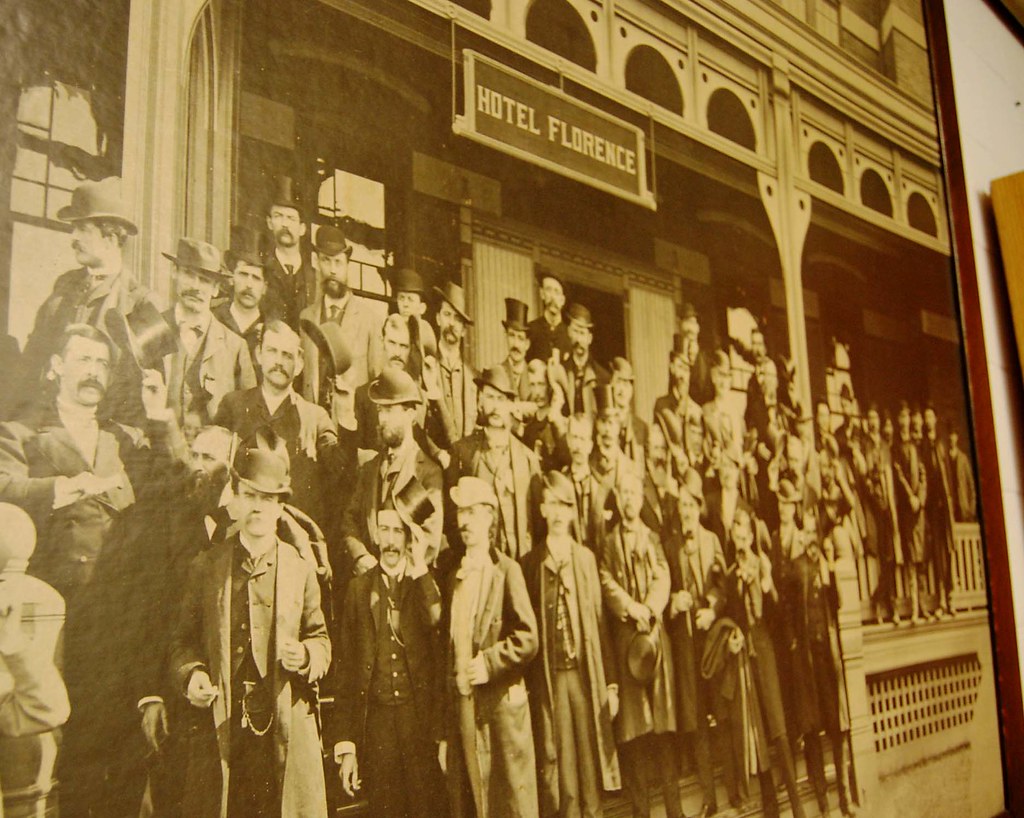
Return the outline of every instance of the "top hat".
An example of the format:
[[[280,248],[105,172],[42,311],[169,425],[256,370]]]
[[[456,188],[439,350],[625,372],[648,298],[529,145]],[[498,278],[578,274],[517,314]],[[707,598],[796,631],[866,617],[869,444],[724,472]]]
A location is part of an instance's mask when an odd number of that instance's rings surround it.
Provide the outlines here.
[[[434,503],[426,489],[418,478],[414,476],[395,496],[395,504],[402,517],[420,527],[428,520],[435,510]]]
[[[681,333],[673,333],[673,342],[670,357],[685,355],[686,351],[686,337]]]
[[[291,208],[297,210],[301,214],[303,210],[302,202],[295,188],[294,180],[288,176],[281,176],[276,178],[275,184],[270,203],[270,207],[278,206]]]
[[[544,280],[549,278],[554,280],[564,287],[564,283],[563,279],[549,268],[540,264],[534,264],[534,273],[538,284],[542,286]]]
[[[352,249],[342,228],[329,224],[318,227],[312,243],[313,247],[317,252],[326,256],[334,256],[344,252],[350,254]]]
[[[238,262],[260,267],[264,267],[264,261],[260,249],[259,235],[255,230],[243,225],[232,225],[230,233],[230,245],[224,255],[226,265],[231,271]]]
[[[344,373],[351,367],[352,358],[343,334],[341,326],[334,321],[329,321],[323,324],[318,324],[308,319],[300,319],[300,327],[314,343],[321,355],[331,362],[331,370],[335,377]]]
[[[499,365],[488,368],[481,373],[473,380],[479,389],[485,386],[489,386],[506,395],[511,398],[515,398],[517,394],[511,383],[507,370],[502,365]]]
[[[611,385],[607,383],[603,384],[598,384],[594,385],[593,390],[596,413],[596,417],[607,417],[615,414],[614,394]]]
[[[457,484],[449,490],[450,496],[457,508],[465,508],[480,504],[485,504],[494,508],[498,508],[498,501],[495,491],[491,484],[477,477],[469,476],[464,476],[459,479]]]
[[[183,267],[218,281],[224,277],[221,252],[216,247],[208,242],[188,237],[181,237],[178,242],[176,255],[165,252],[161,253],[164,257],[172,261],[179,267]]]
[[[138,230],[136,225],[129,215],[121,196],[120,178],[116,177],[109,177],[99,181],[85,182],[73,191],[70,204],[59,209],[56,216],[62,221],[73,222],[85,219],[109,219],[121,223],[131,235],[137,234]]]
[[[505,329],[514,329],[523,331],[527,331],[528,317],[528,305],[520,300],[512,298],[506,298],[505,303],[506,319],[502,322]]]
[[[434,292],[437,294],[453,308],[467,324],[472,325],[473,321],[467,312],[464,291],[462,287],[450,281],[446,281],[443,288],[434,287]]]
[[[633,368],[630,362],[625,357],[617,356],[612,359],[610,366],[612,377],[615,377],[632,382],[635,380]]]
[[[689,302],[685,302],[680,309],[679,319],[681,322],[693,318],[697,318],[699,321],[699,317],[693,304]]]
[[[288,454],[279,440],[276,445],[267,443],[259,438],[256,446],[242,451],[236,456],[233,466],[233,473],[237,480],[264,494],[287,495],[291,492]]]
[[[126,315],[117,310],[108,310],[105,316],[106,330],[118,348],[129,352],[139,370],[160,369],[164,357],[177,351],[178,347],[178,333],[150,301],[142,300],[137,303],[130,313]]]
[[[421,400],[420,391],[411,376],[403,369],[393,366],[389,366],[384,368],[375,380],[371,382],[368,391],[368,395],[372,402],[378,405],[419,404]]]
[[[793,483],[788,478],[784,478],[779,481],[777,496],[778,503],[798,503],[802,500]]]
[[[683,474],[679,482],[679,487],[680,491],[684,491],[699,502],[703,502],[704,497],[703,488],[703,481],[699,473],[690,466]]]
[[[569,322],[575,322],[587,328],[593,328],[594,325],[590,310],[582,304],[574,303],[567,308],[567,317]]]
[[[421,275],[412,268],[402,268],[395,272],[392,277],[392,292],[396,295],[401,292],[406,292],[417,293],[422,295],[424,291],[424,283]]]
[[[627,651],[627,669],[631,678],[640,683],[646,685],[653,679],[661,661],[661,647],[658,628],[654,627],[649,633],[637,632],[631,637]]]

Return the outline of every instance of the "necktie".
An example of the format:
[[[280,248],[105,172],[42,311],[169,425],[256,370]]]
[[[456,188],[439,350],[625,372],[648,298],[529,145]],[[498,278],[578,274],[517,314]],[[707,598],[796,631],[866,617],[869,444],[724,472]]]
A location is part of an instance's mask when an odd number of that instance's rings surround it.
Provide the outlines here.
[[[290,276],[294,274],[295,268],[293,264],[284,264],[284,268],[287,274]]]
[[[333,322],[337,322],[340,315],[340,308],[336,305],[329,305],[328,315],[328,319]]]

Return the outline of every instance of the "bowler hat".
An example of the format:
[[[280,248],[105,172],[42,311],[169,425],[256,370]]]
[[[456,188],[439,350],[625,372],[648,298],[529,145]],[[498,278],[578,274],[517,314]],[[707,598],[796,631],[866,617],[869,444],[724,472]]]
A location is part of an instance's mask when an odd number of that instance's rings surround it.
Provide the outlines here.
[[[213,245],[205,241],[188,237],[181,237],[178,242],[176,255],[163,251],[162,256],[172,261],[179,267],[186,268],[192,271],[218,281],[224,277],[221,252]]]
[[[534,269],[534,274],[539,285],[543,285],[543,280],[549,278],[554,280],[564,287],[564,283],[563,279],[549,268],[540,264],[535,264]]]
[[[343,252],[351,254],[351,247],[348,243],[344,230],[334,225],[327,224],[319,227],[316,232],[313,242],[313,247],[317,252],[326,256],[334,256]]]
[[[596,417],[607,417],[615,414],[614,395],[612,388],[609,384],[596,384],[593,389],[596,412]]]
[[[289,176],[280,176],[275,179],[275,185],[272,194],[270,207],[278,206],[292,208],[302,213],[303,209],[301,199],[296,189],[293,179]]]
[[[704,497],[703,488],[703,481],[699,473],[693,468],[689,466],[683,474],[679,482],[680,491],[684,491],[699,502],[703,502]]]
[[[630,677],[641,684],[647,684],[653,679],[662,659],[660,640],[657,627],[646,633],[638,631],[631,637],[627,651],[627,667]]]
[[[434,291],[455,310],[466,323],[472,325],[473,321],[467,312],[466,305],[465,294],[462,287],[450,281],[446,281],[443,288],[434,287]]]
[[[779,481],[777,496],[778,503],[799,503],[801,499],[793,483],[788,478],[784,478]]]
[[[233,269],[238,262],[260,267],[264,267],[264,261],[260,250],[259,235],[255,230],[243,225],[231,225],[230,245],[224,255],[226,264],[229,270]]]
[[[502,366],[498,365],[489,368],[485,370],[476,377],[474,381],[478,388],[489,386],[506,395],[511,398],[515,398],[517,394],[511,383],[507,370]]]
[[[506,298],[505,303],[506,319],[502,322],[505,329],[514,329],[523,331],[527,331],[528,317],[528,305],[520,300],[512,298]]]
[[[479,478],[471,476],[462,476],[456,485],[450,489],[450,496],[457,508],[465,508],[480,504],[485,504],[497,509],[498,500],[492,485]]]
[[[610,363],[611,375],[618,378],[632,382],[634,381],[634,373],[632,365],[626,358],[619,356],[615,356]]]
[[[155,369],[161,368],[164,356],[176,352],[178,348],[178,333],[152,303],[143,299],[137,303],[130,313],[126,315],[117,310],[108,310],[105,316],[105,324],[108,333],[119,349],[127,351],[140,370]]]
[[[570,322],[575,322],[587,328],[593,328],[594,324],[590,310],[582,304],[574,303],[567,308],[567,317]]]
[[[332,320],[322,324],[318,324],[308,319],[300,319],[301,328],[313,342],[323,357],[330,362],[333,376],[344,374],[351,366],[352,358],[343,334],[341,326]]]
[[[412,378],[405,370],[398,367],[390,366],[384,368],[380,374],[369,386],[368,395],[372,402],[378,405],[420,404],[421,398],[420,391]]]
[[[243,450],[236,456],[233,466],[233,473],[237,480],[264,494],[288,495],[291,491],[288,454],[282,445],[267,445],[260,442],[257,446]]]
[[[414,475],[412,479],[399,491],[395,498],[396,509],[400,512],[402,517],[418,526],[422,526],[435,510],[434,503],[426,489],[418,478]]]
[[[424,283],[420,274],[413,269],[409,268],[402,268],[395,272],[392,277],[392,289],[393,293],[408,292],[422,294],[424,291]]]
[[[135,235],[138,231],[137,226],[129,215],[121,195],[121,180],[117,177],[109,177],[99,181],[91,181],[84,183],[73,191],[70,204],[59,209],[56,216],[62,221],[73,222],[85,219],[106,219],[113,220],[123,225],[130,235]]]
[[[570,479],[564,474],[556,470],[550,470],[544,474],[543,481],[543,488],[545,492],[550,492],[559,503],[570,505],[575,505],[575,492],[574,487]]]

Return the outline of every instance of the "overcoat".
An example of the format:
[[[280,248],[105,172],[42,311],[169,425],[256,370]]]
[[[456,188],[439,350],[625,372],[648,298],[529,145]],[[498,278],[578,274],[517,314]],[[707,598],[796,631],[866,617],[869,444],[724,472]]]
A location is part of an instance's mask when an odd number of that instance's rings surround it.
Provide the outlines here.
[[[866,526],[865,547],[868,553],[897,564],[903,564],[903,554],[895,502],[895,477],[890,446],[882,438],[874,439],[869,436],[864,440],[865,472],[862,482],[868,492],[864,502]]]
[[[610,632],[606,621],[596,557],[591,550],[573,541],[570,553],[579,617],[583,660],[582,669],[589,700],[596,744],[594,757],[600,760],[603,790],[610,791],[622,788],[611,715],[608,704],[607,684],[619,683]],[[538,781],[543,814],[557,814],[559,807],[557,720],[554,714],[552,657],[547,653],[548,635],[556,625],[554,611],[543,608],[552,574],[544,567],[549,551],[544,544],[532,550],[523,560],[522,567],[527,587],[540,629],[541,656],[529,666],[528,680],[538,767]]]
[[[606,485],[595,476],[589,467],[578,488],[570,465],[561,470],[572,481],[577,493],[575,509],[576,515],[577,540],[597,555],[601,554],[603,542],[610,525],[610,492]],[[585,493],[587,506],[585,516],[580,508],[583,499],[580,494]]]
[[[279,540],[264,565],[267,571],[277,570],[272,588],[264,595],[250,579],[249,628],[253,658],[261,675],[270,678],[275,707],[273,726],[278,783],[282,794],[282,817],[295,818],[326,818],[327,812],[320,740],[315,712],[315,684],[326,675],[330,663],[331,646],[320,602],[320,590],[314,570],[292,546]],[[192,735],[183,814],[199,818],[226,817],[232,730],[237,728],[239,715],[232,712],[231,606],[233,550],[240,545],[236,534],[196,556],[190,568],[173,642],[169,670],[182,694],[194,669],[205,668],[219,692],[211,708],[208,723]],[[307,671],[301,675],[285,671],[278,658],[277,645],[285,638],[303,643],[308,653]]]
[[[895,440],[892,446],[892,458],[895,487],[895,505],[900,536],[904,556],[909,562],[920,563],[925,559],[924,527],[925,523],[924,508],[929,488],[919,448],[914,443]],[[919,504],[918,510],[914,511],[911,505],[911,497],[916,497]]]

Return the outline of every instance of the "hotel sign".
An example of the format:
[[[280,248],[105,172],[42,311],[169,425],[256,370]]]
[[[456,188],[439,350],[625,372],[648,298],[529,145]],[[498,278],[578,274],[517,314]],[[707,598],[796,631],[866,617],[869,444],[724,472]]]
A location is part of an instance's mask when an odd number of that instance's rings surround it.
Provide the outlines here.
[[[473,51],[463,52],[465,97],[464,114],[454,117],[453,132],[652,209],[656,207],[653,195],[647,190],[644,134],[640,129],[569,96],[558,90],[503,66]]]

